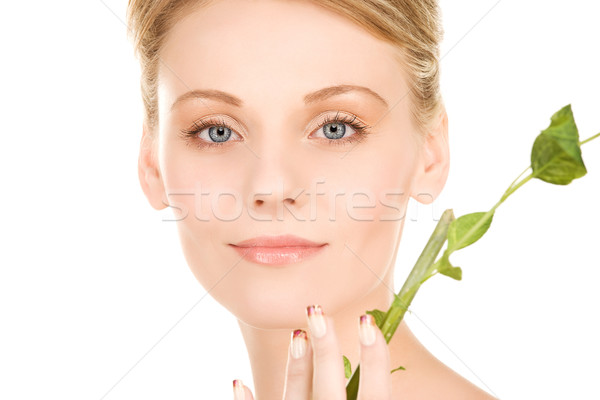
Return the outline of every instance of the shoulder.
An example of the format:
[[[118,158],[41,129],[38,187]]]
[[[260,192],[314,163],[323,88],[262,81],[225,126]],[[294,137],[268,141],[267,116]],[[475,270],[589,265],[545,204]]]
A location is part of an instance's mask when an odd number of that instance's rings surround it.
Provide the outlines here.
[[[499,400],[455,371],[440,360],[418,341],[406,325],[399,327],[400,336],[391,342],[391,362],[393,366],[402,365],[406,369],[392,373],[392,392],[395,398],[406,400]]]
[[[435,382],[430,394],[430,399],[459,400],[499,400],[447,366],[442,364],[443,367],[432,376],[432,383]]]
[[[394,372],[392,377],[393,385],[393,393],[396,398],[406,400],[410,399],[421,400],[498,400],[498,398],[493,396],[453,370],[432,355],[428,354],[417,362],[408,367],[405,371]]]

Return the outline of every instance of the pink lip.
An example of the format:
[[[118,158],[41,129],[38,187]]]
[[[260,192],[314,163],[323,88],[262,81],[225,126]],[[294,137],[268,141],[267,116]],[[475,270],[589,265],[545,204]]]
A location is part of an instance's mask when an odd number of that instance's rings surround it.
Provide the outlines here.
[[[318,243],[292,235],[283,235],[281,236],[262,236],[243,241],[236,244],[230,244],[243,258],[249,261],[261,264],[272,265],[280,265],[294,263],[302,261],[314,255],[323,249],[328,243]]]

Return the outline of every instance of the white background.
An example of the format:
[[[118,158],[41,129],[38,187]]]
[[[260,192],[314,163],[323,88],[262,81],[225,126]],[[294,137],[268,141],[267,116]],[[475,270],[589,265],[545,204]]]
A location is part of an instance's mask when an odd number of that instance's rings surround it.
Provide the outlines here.
[[[139,186],[136,167],[142,112],[138,83],[139,69],[123,24],[126,1],[95,1],[9,2],[2,8],[0,83],[1,109],[0,168],[2,222],[0,228],[0,399],[231,399],[231,380],[238,377],[251,386],[251,372],[235,319],[208,296],[198,303],[205,293],[184,262],[174,224],[169,210],[158,212],[150,207]],[[453,262],[463,267],[462,282],[439,276],[427,281],[412,304],[414,313],[405,317],[418,336],[438,357],[472,381],[503,399],[600,398],[597,382],[600,353],[597,307],[600,301],[599,243],[600,139],[582,147],[589,175],[566,186],[554,186],[536,180],[527,184],[498,209],[490,231],[480,242],[454,255]],[[396,287],[400,287],[444,208],[454,208],[456,215],[490,209],[510,182],[529,164],[530,145],[554,112],[571,102],[582,139],[600,131],[600,11],[595,1],[444,0],[443,90],[450,118],[451,171],[446,187],[432,207],[411,205],[398,258]]]

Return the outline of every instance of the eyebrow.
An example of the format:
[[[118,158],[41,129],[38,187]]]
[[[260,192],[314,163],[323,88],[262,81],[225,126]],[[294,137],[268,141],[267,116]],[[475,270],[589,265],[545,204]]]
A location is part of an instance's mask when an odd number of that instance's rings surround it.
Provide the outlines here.
[[[386,107],[388,107],[387,101],[374,91],[364,86],[352,85],[337,85],[320,89],[304,96],[304,101],[305,105],[309,105],[319,101],[323,101],[331,97],[343,94],[352,91],[358,91],[369,95],[380,102]],[[242,107],[244,103],[242,100],[231,94],[218,90],[211,89],[203,90],[195,90],[189,91],[178,97],[172,105],[171,110],[177,105],[182,102],[191,99],[209,99],[218,101],[232,105],[236,107]]]
[[[385,99],[375,92],[367,87],[355,85],[338,85],[336,86],[327,87],[306,95],[304,98],[304,103],[307,105],[320,101],[322,101],[333,96],[340,95],[352,91],[358,91],[369,95],[377,100],[385,106],[388,107],[388,104]]]

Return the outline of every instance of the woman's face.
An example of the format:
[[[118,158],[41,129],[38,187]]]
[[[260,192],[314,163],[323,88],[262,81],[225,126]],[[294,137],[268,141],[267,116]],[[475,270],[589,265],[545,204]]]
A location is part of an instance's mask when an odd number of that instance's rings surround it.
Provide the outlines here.
[[[292,328],[304,322],[304,307],[317,302],[332,314],[376,290],[384,290],[380,278],[390,286],[393,263],[421,154],[419,137],[409,115],[406,78],[393,47],[381,41],[348,20],[307,1],[268,1],[220,0],[187,15],[172,28],[162,48],[159,75],[159,124],[155,143],[163,202],[172,205],[185,256],[196,278],[213,297],[245,323],[262,328]],[[276,265],[243,258],[231,245],[255,237],[291,234],[324,245],[316,253],[300,259],[288,258]],[[356,124],[373,126],[364,134]],[[331,122],[337,116],[345,121],[337,125]]]

